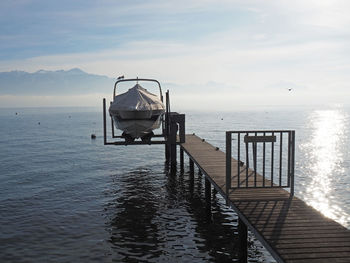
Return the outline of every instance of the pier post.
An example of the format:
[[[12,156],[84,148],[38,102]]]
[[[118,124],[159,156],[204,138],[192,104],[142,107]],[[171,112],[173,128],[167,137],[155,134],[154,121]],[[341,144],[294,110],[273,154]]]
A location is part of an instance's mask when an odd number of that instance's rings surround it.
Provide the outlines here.
[[[166,115],[168,131],[167,137],[166,154],[168,153],[168,159],[167,157],[168,162],[170,158],[171,171],[176,173],[177,155],[177,143],[184,143],[185,141],[185,115],[183,114],[179,114],[175,112],[167,112],[167,115]],[[179,141],[177,138],[177,134],[179,130]]]
[[[189,181],[190,191],[193,192],[194,188],[194,163],[192,159],[190,157],[189,159],[189,164],[190,168]]]
[[[189,160],[190,172],[190,176],[194,176],[194,163],[192,159],[190,157]]]
[[[238,220],[238,250],[239,262],[242,263],[247,263],[247,227],[240,217]]]
[[[211,203],[211,184],[206,175],[205,178],[205,190],[206,208],[206,214],[208,222],[212,222],[212,218]]]
[[[170,126],[170,155],[171,169],[171,173],[172,173],[176,172],[177,156],[176,141],[177,129],[178,131],[177,123],[173,121],[171,121]]]
[[[170,157],[169,154],[169,147],[168,143],[165,143],[165,157],[167,165],[169,162]]]
[[[205,177],[205,196],[207,204],[208,205],[210,205],[211,201],[211,184],[209,180],[208,181],[207,177]]]
[[[183,173],[184,171],[184,152],[182,148],[180,148],[180,172]]]

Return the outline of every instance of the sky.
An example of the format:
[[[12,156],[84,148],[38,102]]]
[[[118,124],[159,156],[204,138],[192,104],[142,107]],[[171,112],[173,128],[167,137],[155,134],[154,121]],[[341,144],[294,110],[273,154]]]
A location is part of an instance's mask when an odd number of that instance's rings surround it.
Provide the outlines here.
[[[38,0],[0,0],[0,71],[22,70],[32,72],[42,69],[53,70],[79,68],[89,73],[109,76],[114,78],[118,76],[154,78],[163,83],[163,89],[170,88],[173,104],[182,109],[205,109],[209,103],[220,110],[233,110],[240,106],[267,105],[306,105],[345,104],[349,101],[350,65],[350,1],[326,0],[291,1],[231,0],[181,0],[171,1],[151,0],[147,1],[91,0],[62,0],[58,1]],[[5,98],[0,96],[0,102],[19,103],[24,100],[33,104],[43,105],[53,102],[64,105],[75,104],[66,97],[46,99],[46,104],[39,95],[35,98]],[[105,94],[91,94],[88,104],[95,104],[94,97]]]

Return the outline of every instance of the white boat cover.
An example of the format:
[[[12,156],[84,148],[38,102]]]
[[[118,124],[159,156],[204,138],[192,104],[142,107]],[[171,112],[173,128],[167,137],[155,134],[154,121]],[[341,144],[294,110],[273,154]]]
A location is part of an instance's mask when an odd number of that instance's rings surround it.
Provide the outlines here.
[[[155,95],[149,92],[138,84],[137,84],[126,92],[122,94],[115,96],[114,100],[110,108],[110,112],[123,111],[148,111],[152,112],[153,111],[164,110],[164,106],[160,99]]]

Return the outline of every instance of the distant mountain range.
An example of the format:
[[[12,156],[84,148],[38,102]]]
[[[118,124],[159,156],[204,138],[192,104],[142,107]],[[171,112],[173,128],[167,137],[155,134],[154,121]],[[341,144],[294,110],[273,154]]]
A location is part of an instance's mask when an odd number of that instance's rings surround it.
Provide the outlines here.
[[[69,70],[48,71],[42,70],[32,73],[22,71],[0,72],[0,95],[71,95],[91,93],[104,93],[109,92],[112,90],[115,80],[106,76],[96,75],[87,73],[77,68]]]
[[[29,95],[37,96],[68,95],[77,95],[97,93],[111,93],[116,79],[101,75],[90,74],[85,72],[78,68],[74,68],[69,70],[60,70],[54,71],[40,70],[32,73],[21,71],[0,72],[0,95],[20,95],[24,96]],[[210,81],[201,85],[197,84],[180,85],[173,83],[162,83],[163,92],[170,88],[172,94],[182,94],[190,92],[195,93],[199,92],[204,93],[212,93],[219,90],[222,92],[229,92],[233,90],[238,90],[238,88],[234,86],[230,86],[220,83]]]

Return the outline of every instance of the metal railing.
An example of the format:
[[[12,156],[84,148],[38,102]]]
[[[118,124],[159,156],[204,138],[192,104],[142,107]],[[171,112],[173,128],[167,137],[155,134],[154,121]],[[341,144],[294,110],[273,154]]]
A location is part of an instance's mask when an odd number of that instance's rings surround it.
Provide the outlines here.
[[[228,196],[230,189],[245,188],[290,188],[290,194],[294,196],[294,177],[295,155],[295,130],[265,130],[261,131],[226,131],[226,192]]]

